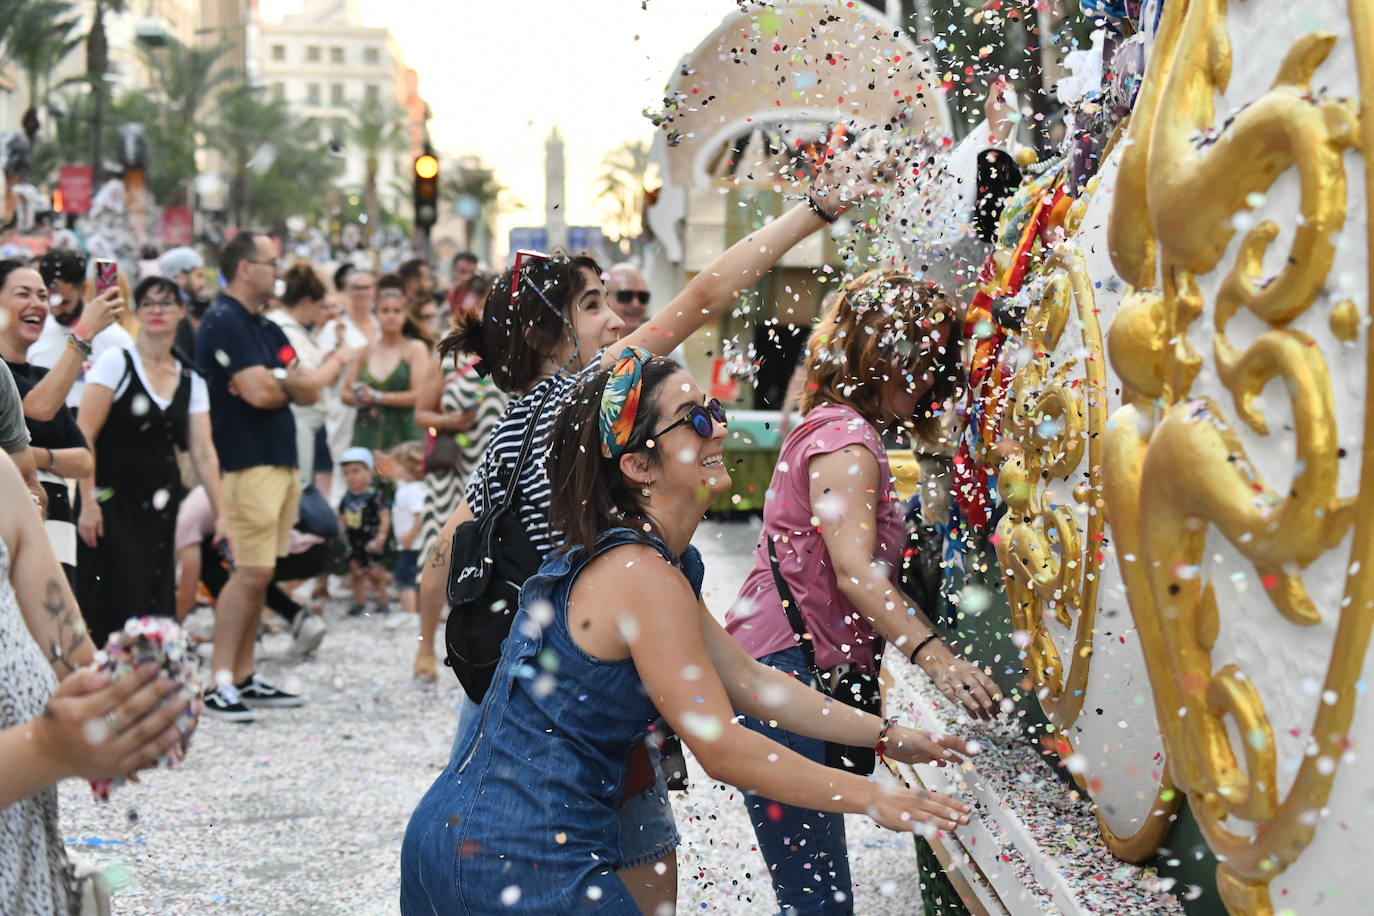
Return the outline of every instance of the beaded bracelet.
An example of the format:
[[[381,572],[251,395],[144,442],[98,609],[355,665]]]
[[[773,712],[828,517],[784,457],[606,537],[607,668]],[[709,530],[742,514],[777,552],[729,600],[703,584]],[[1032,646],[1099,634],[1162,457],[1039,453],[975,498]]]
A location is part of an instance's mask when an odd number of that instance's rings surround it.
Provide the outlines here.
[[[76,350],[85,357],[90,357],[93,351],[93,345],[92,341],[82,338],[74,332],[68,335],[67,339],[67,343],[72,349]]]
[[[885,749],[888,739],[888,734],[892,727],[894,727],[898,721],[896,717],[886,717],[874,748],[876,753],[878,762],[885,765]]]

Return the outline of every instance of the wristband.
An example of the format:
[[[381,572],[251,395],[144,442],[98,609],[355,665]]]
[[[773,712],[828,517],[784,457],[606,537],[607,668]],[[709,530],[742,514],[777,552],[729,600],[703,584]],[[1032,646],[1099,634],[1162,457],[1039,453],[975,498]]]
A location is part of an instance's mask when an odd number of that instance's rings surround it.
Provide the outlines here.
[[[908,657],[913,664],[918,664],[917,657],[922,649],[933,640],[938,639],[938,633],[933,631],[915,647]]]
[[[813,195],[813,193],[805,193],[803,198],[812,211],[827,224],[833,224],[839,219],[839,213],[832,215],[825,212]]]
[[[885,749],[888,739],[888,734],[892,727],[896,725],[898,721],[896,717],[887,717],[881,729],[874,749],[877,757],[877,761],[881,764],[885,764]]]
[[[93,351],[93,345],[91,340],[83,338],[73,331],[67,338],[67,345],[78,351],[85,357],[90,357]]]

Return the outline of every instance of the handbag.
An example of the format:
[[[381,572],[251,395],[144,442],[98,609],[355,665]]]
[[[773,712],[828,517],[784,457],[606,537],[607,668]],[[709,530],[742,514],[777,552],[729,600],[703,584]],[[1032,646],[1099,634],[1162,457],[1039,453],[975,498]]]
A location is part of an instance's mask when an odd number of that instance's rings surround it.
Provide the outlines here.
[[[461,453],[456,434],[448,431],[431,430],[426,431],[425,438],[424,463],[423,467],[426,474],[451,472],[458,469]],[[458,374],[467,375],[479,371],[476,367],[481,360],[474,358],[457,370]]]
[[[424,474],[452,472],[457,469],[460,453],[456,437],[452,432],[430,430],[425,433],[426,438],[423,462]]]
[[[491,474],[483,479],[483,512],[479,517],[460,525],[454,534],[447,594],[450,610],[445,629],[446,664],[452,668],[467,695],[479,704],[489,687],[501,656],[501,646],[511,627],[518,604],[519,589],[537,571],[543,560],[514,509],[517,484],[532,450],[537,421],[556,386],[550,385],[530,416],[515,465],[503,474],[504,496],[498,504],[491,499]]]
[[[819,690],[838,702],[881,717],[882,702],[878,674],[884,642],[880,637],[874,644],[874,672],[870,674],[859,671],[849,664],[842,664],[824,672],[817,668],[812,636],[808,632],[799,606],[781,573],[774,542],[765,534],[773,579],[788,620]],[[826,741],[826,766],[866,776],[872,774],[876,765],[876,749],[871,746],[844,745]]]
[[[332,540],[340,536],[338,518],[319,490],[312,482],[301,491],[298,513],[297,528],[303,532],[328,540]]]

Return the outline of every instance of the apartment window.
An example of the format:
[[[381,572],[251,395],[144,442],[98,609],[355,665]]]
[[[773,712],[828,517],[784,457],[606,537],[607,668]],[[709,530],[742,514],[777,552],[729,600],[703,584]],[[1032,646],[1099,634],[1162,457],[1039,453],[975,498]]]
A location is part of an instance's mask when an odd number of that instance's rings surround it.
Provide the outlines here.
[[[330,87],[330,98],[331,104],[338,105],[343,104],[345,100],[343,83],[333,83]]]
[[[365,88],[365,93],[366,99],[370,102],[377,102],[380,98],[380,87],[376,84],[367,84]]]
[[[332,64],[344,64],[344,49],[341,47],[330,47],[330,60]]]
[[[375,65],[379,63],[380,59],[379,49],[376,47],[366,47],[363,52],[364,62],[370,65]]]
[[[279,101],[285,99],[285,88],[283,82],[274,82],[270,85],[272,98]]]
[[[309,83],[306,87],[306,100],[307,104],[314,105],[320,104],[321,96],[320,85],[316,83]]]
[[[279,44],[275,44],[271,46],[271,59],[275,62],[283,62],[286,58],[286,50],[285,45]]]
[[[306,46],[306,62],[317,63],[321,60],[321,48],[318,46]]]

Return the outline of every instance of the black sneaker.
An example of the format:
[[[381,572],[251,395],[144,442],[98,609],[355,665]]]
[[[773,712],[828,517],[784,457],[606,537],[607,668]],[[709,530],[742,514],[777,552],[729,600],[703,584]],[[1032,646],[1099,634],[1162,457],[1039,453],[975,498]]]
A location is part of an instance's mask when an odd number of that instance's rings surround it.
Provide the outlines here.
[[[255,715],[243,702],[239,691],[230,684],[208,690],[204,693],[202,709],[204,713],[227,721],[246,723],[255,721]]]
[[[366,606],[361,603],[356,603],[351,606],[347,612],[348,617],[356,617],[363,616],[366,612]]]
[[[287,692],[267,682],[255,673],[236,687],[243,703],[250,707],[296,707],[302,705],[302,699],[299,695]]]
[[[391,610],[390,606],[386,603],[379,602],[375,605],[375,609],[374,613],[379,616],[385,616],[390,614]]]

